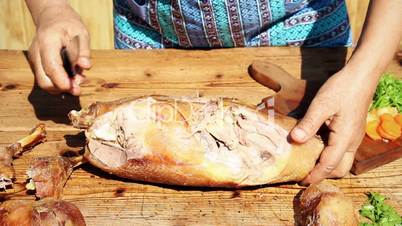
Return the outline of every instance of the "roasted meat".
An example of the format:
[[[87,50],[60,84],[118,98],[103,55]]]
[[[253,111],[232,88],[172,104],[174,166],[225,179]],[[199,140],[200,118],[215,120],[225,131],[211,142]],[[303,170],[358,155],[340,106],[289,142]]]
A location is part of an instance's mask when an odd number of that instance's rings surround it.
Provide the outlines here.
[[[79,209],[71,203],[60,200],[47,200],[35,202],[35,201],[12,200],[4,202],[0,206],[0,226],[52,226],[59,225],[80,226],[84,226],[86,225],[83,217]]]
[[[57,156],[53,156],[49,157],[41,157],[34,159],[27,170],[27,174],[30,180],[26,187],[30,190],[36,190],[36,196],[39,198],[51,197],[56,198],[61,198],[62,191],[67,180],[71,174],[73,170],[73,165],[70,160],[65,157]]]
[[[251,107],[232,99],[210,98],[174,98],[163,96],[149,96],[137,98],[126,99],[105,103],[95,103],[80,111],[71,111],[69,116],[74,126],[86,130],[87,145],[86,158],[94,165],[105,171],[118,176],[135,180],[158,183],[178,185],[221,187],[240,187],[288,181],[301,181],[313,167],[324,145],[319,137],[315,137],[304,144],[295,144],[288,139],[289,132],[296,123],[295,119],[277,114],[270,116],[265,111],[258,111]]]
[[[295,209],[296,213],[296,217],[298,225],[305,226],[319,226],[323,225],[328,226],[358,226],[358,215],[353,206],[352,200],[345,196],[340,189],[327,183],[321,182],[323,183],[310,185],[302,194],[297,202]]]
[[[15,177],[15,174],[12,162],[13,162],[13,158],[17,158],[19,156],[25,151],[42,142],[46,139],[46,133],[44,124],[40,123],[31,131],[29,135],[19,140],[15,143],[5,147],[6,148],[0,148],[0,189],[5,189],[7,186],[12,185],[12,182]]]

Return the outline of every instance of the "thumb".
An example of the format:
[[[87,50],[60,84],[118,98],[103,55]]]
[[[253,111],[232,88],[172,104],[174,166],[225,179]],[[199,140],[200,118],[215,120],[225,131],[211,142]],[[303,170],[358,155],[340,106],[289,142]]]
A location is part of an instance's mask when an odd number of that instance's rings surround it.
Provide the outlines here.
[[[290,134],[291,138],[295,141],[299,143],[304,143],[313,136],[314,136],[321,126],[332,114],[330,108],[322,101],[318,100],[315,98],[309,107],[305,115],[292,130]]]

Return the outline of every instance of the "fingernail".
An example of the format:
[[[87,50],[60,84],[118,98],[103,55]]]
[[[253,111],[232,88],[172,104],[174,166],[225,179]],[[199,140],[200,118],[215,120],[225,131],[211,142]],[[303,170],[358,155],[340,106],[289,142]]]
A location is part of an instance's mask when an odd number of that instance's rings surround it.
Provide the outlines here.
[[[309,175],[303,179],[300,183],[300,185],[305,186],[307,186],[311,183],[309,183],[311,176]]]
[[[304,140],[306,136],[306,135],[305,131],[299,128],[295,128],[293,131],[293,134],[296,139],[300,140]]]
[[[80,63],[78,63],[81,67],[85,67],[83,68],[87,69],[91,66],[90,59],[89,59],[85,57],[80,57],[78,62]]]

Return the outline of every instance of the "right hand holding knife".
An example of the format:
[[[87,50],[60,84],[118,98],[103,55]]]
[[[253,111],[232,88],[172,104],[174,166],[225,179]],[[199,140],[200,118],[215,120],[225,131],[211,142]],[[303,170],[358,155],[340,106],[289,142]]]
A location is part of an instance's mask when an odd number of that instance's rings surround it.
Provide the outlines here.
[[[28,57],[34,72],[36,83],[43,89],[52,94],[68,93],[77,96],[81,93],[80,85],[85,79],[82,72],[91,68],[90,55],[90,46],[89,35],[78,14],[74,12],[71,8],[61,8],[50,7],[41,13],[40,20],[35,21],[37,28],[37,32],[28,52]]]

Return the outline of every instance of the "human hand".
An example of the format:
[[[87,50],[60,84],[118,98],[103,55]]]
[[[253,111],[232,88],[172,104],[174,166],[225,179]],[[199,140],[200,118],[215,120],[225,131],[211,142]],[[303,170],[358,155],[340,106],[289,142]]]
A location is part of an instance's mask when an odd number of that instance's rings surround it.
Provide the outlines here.
[[[337,178],[345,176],[351,168],[354,160],[355,153],[363,138],[364,134],[365,122],[369,105],[375,90],[375,82],[371,82],[368,76],[346,67],[331,77],[319,90],[308,109],[304,117],[291,132],[291,137],[295,142],[303,143],[316,134],[321,125],[325,123],[329,129],[329,139],[327,145],[321,154],[319,161],[315,167],[303,181],[304,184],[317,183],[326,178]]]
[[[67,45],[73,37],[78,36],[79,44],[78,57],[75,63],[81,70],[87,70],[91,68],[90,55],[90,43],[89,34],[79,16],[68,4],[61,6],[44,8],[36,20],[37,30],[35,37],[28,51],[28,58],[32,66],[37,84],[43,89],[52,94],[57,94],[62,92],[66,92],[75,95],[80,95],[80,85],[84,79],[83,75],[78,74],[71,78],[64,69],[62,59],[60,53],[61,49]]]

